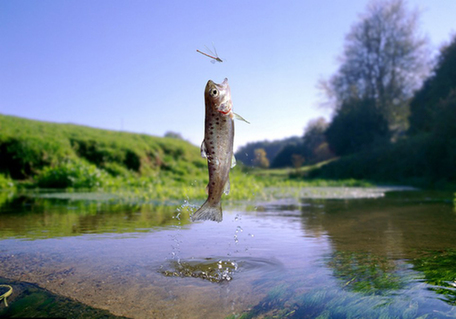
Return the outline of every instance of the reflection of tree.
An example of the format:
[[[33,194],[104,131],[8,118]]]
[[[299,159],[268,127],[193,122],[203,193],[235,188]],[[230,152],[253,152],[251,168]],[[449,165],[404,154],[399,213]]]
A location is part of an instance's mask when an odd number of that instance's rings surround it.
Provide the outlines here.
[[[14,195],[14,192],[0,191],[0,209],[3,205],[7,205],[12,199]]]
[[[414,259],[415,269],[424,273],[426,278],[426,283],[438,286],[430,288],[442,296],[447,305],[422,293],[422,285],[418,282],[410,280],[411,276],[416,280],[416,273],[410,271],[405,262],[401,263],[384,256],[380,256],[370,253],[336,252],[327,264],[332,269],[334,274],[340,281],[340,285],[331,285],[310,274],[305,279],[298,276],[288,279],[284,278],[280,280],[272,287],[261,301],[240,316],[239,318],[383,318],[454,318],[455,311],[456,289],[450,288],[456,276],[456,250],[435,254],[427,254],[424,258]],[[239,316],[232,316],[233,319]]]
[[[331,200],[314,200],[306,199],[301,207],[302,225],[303,230],[306,234],[317,237],[322,234],[326,235],[335,251],[368,251],[375,255],[405,258],[413,258],[412,253],[417,250],[432,249],[453,248],[456,241],[456,220],[451,206],[441,201],[431,201],[423,199],[430,194],[416,192],[416,194],[404,193],[402,194],[392,193],[381,199]]]
[[[441,295],[442,295],[442,300],[453,306],[456,306],[456,249],[448,250],[436,252],[426,252],[421,256],[412,260],[414,267],[414,269],[423,273],[427,284],[432,285],[429,289]]]
[[[336,252],[328,264],[333,270],[335,277],[341,280],[344,288],[349,289],[353,291],[371,295],[373,294],[382,295],[391,291],[399,289],[405,285],[404,280],[398,274],[397,267],[393,261],[386,258],[367,253],[341,252]]]
[[[423,198],[429,194],[416,192],[414,193],[393,193],[382,199],[350,200],[334,200],[316,201],[307,199],[301,209],[303,231],[313,237],[324,235],[330,242],[334,252],[327,264],[340,283],[339,287],[347,293],[353,293],[395,300],[396,293],[409,295],[410,289],[415,289],[422,294],[423,286],[436,293],[435,299],[443,299],[453,310],[456,303],[456,251],[454,244],[456,240],[456,222],[452,205],[439,201],[427,201]],[[413,295],[418,304],[419,311],[426,311],[424,304],[434,302],[432,298],[428,299]],[[437,253],[417,254],[421,250],[441,250]],[[426,284],[420,285],[415,276],[421,276],[422,272]],[[408,261],[402,262],[397,260],[409,260],[413,267],[409,271],[401,266],[407,267]],[[430,317],[446,317],[433,313]]]

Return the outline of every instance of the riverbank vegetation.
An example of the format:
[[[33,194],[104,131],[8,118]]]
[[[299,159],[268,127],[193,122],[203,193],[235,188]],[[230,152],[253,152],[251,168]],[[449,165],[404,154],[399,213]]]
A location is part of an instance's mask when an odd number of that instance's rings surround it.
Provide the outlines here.
[[[427,188],[456,188],[456,35],[448,43],[442,46],[438,55],[431,60],[429,53],[430,46],[419,30],[418,12],[407,10],[405,0],[371,1],[363,14],[347,34],[344,51],[341,56],[339,69],[328,79],[319,83],[326,98],[325,104],[333,109],[333,117],[329,122],[322,118],[310,121],[302,138],[288,138],[282,141],[250,143],[237,152],[244,155],[246,165],[259,166],[253,155],[256,149],[264,149],[263,156],[267,158],[272,167],[294,167],[290,176],[308,178],[339,179],[350,178],[368,180],[378,183],[407,184]],[[315,163],[325,164],[316,168]]]
[[[70,124],[47,123],[10,116],[0,115],[0,187],[4,188],[16,186],[26,188],[99,188],[129,186],[160,185],[165,182],[180,183],[188,183],[206,178],[206,162],[200,157],[198,148],[181,139],[153,137],[148,135],[104,130]]]
[[[148,135],[111,131],[69,124],[48,123],[10,116],[0,115],[0,189],[53,189],[94,190],[109,193],[115,193],[124,200],[144,202],[155,200],[177,199],[182,200],[203,200],[207,196],[205,190],[208,181],[206,161],[201,158],[198,147],[178,138],[148,136]],[[260,170],[246,167],[241,163],[231,171],[231,194],[225,199],[230,200],[265,198],[270,195],[265,189],[272,187],[286,188],[316,186],[358,186],[367,184],[349,179],[337,181],[317,180],[309,181],[290,179],[287,170],[278,170],[273,175],[271,170]]]

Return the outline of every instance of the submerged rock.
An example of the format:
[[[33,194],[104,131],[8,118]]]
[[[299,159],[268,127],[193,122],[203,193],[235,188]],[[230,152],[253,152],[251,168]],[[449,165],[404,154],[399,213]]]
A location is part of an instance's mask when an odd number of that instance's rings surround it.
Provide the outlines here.
[[[217,260],[212,258],[208,258],[204,260],[194,260],[188,261],[176,260],[170,261],[168,265],[162,267],[160,271],[163,275],[170,277],[192,277],[199,278],[213,282],[223,282],[232,280],[234,274],[238,268],[238,262],[227,260]]]

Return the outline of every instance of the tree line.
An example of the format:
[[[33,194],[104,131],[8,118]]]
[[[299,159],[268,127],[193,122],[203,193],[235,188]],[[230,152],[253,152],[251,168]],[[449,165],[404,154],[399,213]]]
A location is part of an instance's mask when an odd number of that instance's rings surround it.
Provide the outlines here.
[[[247,166],[266,168],[299,167],[305,164],[311,164],[329,159],[335,156],[330,149],[326,139],[325,132],[328,126],[328,122],[322,117],[309,121],[304,131],[304,135],[301,137],[296,136],[287,138],[282,140],[270,141],[262,141],[249,143],[238,150],[235,155],[237,159]]]
[[[331,162],[315,174],[330,177],[347,177],[370,178],[383,171],[382,176],[390,179],[413,178],[456,180],[456,36],[447,44],[442,47],[437,59],[431,59],[428,41],[419,31],[419,15],[417,11],[409,10],[403,0],[375,1],[370,3],[346,36],[344,50],[339,58],[340,64],[335,74],[319,83],[326,99],[325,103],[334,111],[331,121],[327,122],[322,118],[310,121],[305,129],[303,137],[287,139],[282,141],[251,143],[240,149],[238,154],[247,153],[251,162],[243,162],[248,165],[267,167],[266,162],[260,160],[266,156],[271,167],[296,166],[310,164],[341,155],[341,160]],[[410,150],[409,154],[401,154],[405,150]],[[269,148],[270,144],[274,144],[274,150]]]

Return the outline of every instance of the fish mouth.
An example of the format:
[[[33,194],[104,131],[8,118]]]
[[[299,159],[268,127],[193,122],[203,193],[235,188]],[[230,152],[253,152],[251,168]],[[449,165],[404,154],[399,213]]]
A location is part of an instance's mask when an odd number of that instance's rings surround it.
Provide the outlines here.
[[[227,111],[218,110],[218,112],[224,114],[224,115],[228,115],[232,110],[230,107]]]
[[[224,101],[224,102],[220,104],[220,105],[217,109],[218,112],[222,114],[227,115],[232,111],[232,107],[231,103]]]

